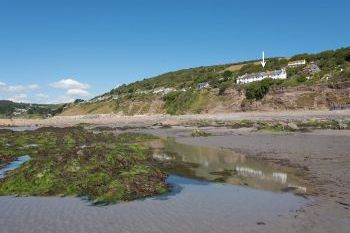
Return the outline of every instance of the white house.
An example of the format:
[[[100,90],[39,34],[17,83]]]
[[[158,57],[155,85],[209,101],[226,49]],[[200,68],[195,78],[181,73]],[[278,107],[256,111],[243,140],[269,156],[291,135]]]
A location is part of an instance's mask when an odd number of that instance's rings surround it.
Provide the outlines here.
[[[165,95],[172,92],[176,91],[176,89],[174,88],[167,88],[161,87],[153,90],[153,94],[157,94],[161,93],[161,94]]]
[[[306,60],[305,59],[303,60],[292,61],[288,62],[288,67],[296,67],[301,65],[305,65],[306,64]]]
[[[210,87],[210,86],[208,82],[205,82],[197,84],[197,88],[198,90],[202,90]]]
[[[267,78],[276,79],[285,79],[287,78],[287,74],[285,69],[280,69],[282,70],[277,70],[273,71],[265,72],[250,74],[246,74],[238,77],[237,79],[237,83],[240,84],[244,84],[256,81],[260,81]]]

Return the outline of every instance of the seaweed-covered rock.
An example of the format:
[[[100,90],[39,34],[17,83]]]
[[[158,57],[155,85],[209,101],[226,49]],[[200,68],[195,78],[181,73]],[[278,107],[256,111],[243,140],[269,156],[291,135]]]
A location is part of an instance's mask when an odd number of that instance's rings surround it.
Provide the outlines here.
[[[81,127],[61,128],[48,127],[34,131],[18,132],[3,132],[0,136],[0,161],[9,162],[15,160],[18,156],[26,154],[30,155],[32,159],[21,167],[7,174],[5,178],[0,181],[0,195],[15,195],[26,196],[31,195],[40,196],[61,195],[86,196],[91,200],[98,203],[112,203],[131,200],[163,193],[167,191],[166,174],[154,163],[150,147],[145,143],[155,137],[143,134],[131,133],[116,134],[104,131],[96,134]],[[37,146],[27,146],[33,144]]]

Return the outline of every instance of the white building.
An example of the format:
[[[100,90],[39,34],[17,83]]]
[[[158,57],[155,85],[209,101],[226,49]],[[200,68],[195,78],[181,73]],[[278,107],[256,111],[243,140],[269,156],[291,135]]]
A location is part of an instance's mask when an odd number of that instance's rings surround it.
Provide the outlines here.
[[[305,65],[306,64],[306,60],[305,59],[303,60],[292,61],[288,62],[288,67],[296,67],[301,65]]]
[[[246,74],[241,76],[237,78],[237,83],[240,84],[244,84],[256,81],[260,81],[267,78],[276,79],[285,79],[287,78],[287,74],[285,69],[280,69],[282,70],[277,70],[273,71],[265,72],[250,74]]]
[[[153,90],[153,94],[161,94],[165,95],[172,92],[176,91],[176,89],[174,88],[165,88],[161,87]]]
[[[202,90],[210,87],[210,86],[208,82],[205,82],[197,84],[197,88],[198,90]]]

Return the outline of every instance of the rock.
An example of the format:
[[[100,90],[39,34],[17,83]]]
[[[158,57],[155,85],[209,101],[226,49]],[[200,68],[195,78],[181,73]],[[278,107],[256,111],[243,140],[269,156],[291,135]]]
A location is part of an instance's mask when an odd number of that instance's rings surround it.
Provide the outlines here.
[[[299,128],[295,123],[291,122],[287,124],[288,127],[294,130],[299,130]]]
[[[166,119],[168,120],[166,120],[159,122],[159,125],[164,126],[164,125],[169,126],[174,126],[179,125],[179,122],[176,120]]]
[[[348,125],[346,123],[342,122],[338,122],[339,129],[347,129],[348,127]]]

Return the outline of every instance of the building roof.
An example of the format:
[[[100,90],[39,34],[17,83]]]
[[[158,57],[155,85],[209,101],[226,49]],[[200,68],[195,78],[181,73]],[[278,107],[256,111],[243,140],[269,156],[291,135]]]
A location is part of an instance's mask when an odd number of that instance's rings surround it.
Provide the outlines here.
[[[303,60],[299,60],[291,61],[288,62],[288,65],[291,65],[301,63],[306,63],[306,61],[304,58]]]
[[[322,70],[315,64],[311,64],[309,65],[302,70],[305,72],[312,73],[316,73]]]
[[[201,82],[203,83],[198,83],[197,86],[198,89],[203,89],[201,88],[209,87],[209,83],[207,82]]]
[[[282,70],[278,70],[263,72],[250,74],[246,74],[242,76],[238,77],[238,79],[249,79],[262,77],[271,76],[277,76],[282,74],[285,73],[285,69],[280,69]]]

